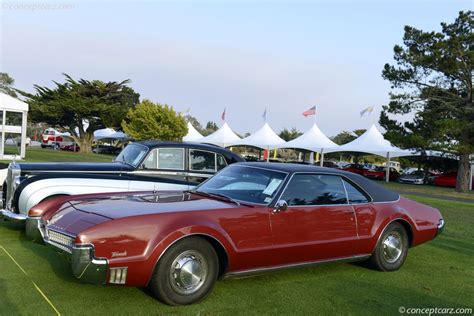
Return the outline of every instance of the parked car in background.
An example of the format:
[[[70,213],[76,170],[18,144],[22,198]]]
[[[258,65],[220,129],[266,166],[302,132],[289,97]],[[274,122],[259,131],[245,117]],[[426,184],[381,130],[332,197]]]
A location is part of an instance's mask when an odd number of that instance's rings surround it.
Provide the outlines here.
[[[338,166],[335,162],[331,161],[323,161],[323,167],[332,168],[338,168]],[[320,161],[318,161],[316,162],[315,163],[316,166],[320,166]]]
[[[362,175],[363,171],[367,169],[363,166],[364,165],[352,163],[350,164],[343,166],[345,167],[339,168],[342,170],[358,174]]]
[[[114,193],[65,197],[42,202],[30,210],[27,222],[27,237],[41,238],[46,244],[69,256],[73,274],[84,282],[142,287],[148,286],[151,293],[162,302],[172,305],[183,305],[199,302],[208,295],[219,277],[240,277],[250,274],[295,266],[343,261],[369,260],[373,267],[382,271],[394,271],[402,266],[408,254],[408,249],[434,239],[444,228],[444,219],[438,210],[407,199],[359,175],[334,169],[303,165],[256,162],[232,164],[192,191],[180,192]]]
[[[402,174],[398,179],[398,182],[402,183],[417,184],[427,184],[428,182],[428,178],[434,174],[430,172],[424,172],[426,171],[415,169],[417,170],[411,171],[412,172]]]
[[[122,148],[120,147],[113,146],[109,145],[100,145],[98,146],[94,146],[92,150],[93,153],[116,155],[117,155],[121,152]]]
[[[434,180],[434,185],[439,186],[450,187],[454,187],[456,186],[457,178],[457,172],[455,171],[451,171],[440,175],[436,176]]]
[[[386,167],[375,167],[375,169],[365,169],[362,171],[362,175],[368,178],[375,180],[385,180],[386,178]],[[389,180],[392,181],[396,181],[399,177],[400,176],[398,172],[395,168],[390,168],[389,176]]]
[[[48,128],[43,131],[41,138],[41,146],[42,148],[51,147],[56,148],[60,148],[63,143],[65,140],[65,136],[66,134],[60,132],[52,128]]]
[[[72,144],[62,145],[60,148],[61,150],[66,151],[70,151],[79,152],[80,150],[80,146],[74,143]]]
[[[449,187],[456,187],[457,179],[457,171],[451,171],[440,175],[436,176],[434,180],[434,185],[438,186]],[[474,184],[474,175],[472,175],[472,181]]]
[[[192,143],[146,141],[129,144],[111,163],[11,163],[8,168],[7,177],[3,185],[3,199],[0,214],[9,219],[26,220],[28,210],[33,206],[46,199],[64,195],[87,193],[151,190],[166,190],[189,189],[210,177],[229,164],[244,161],[240,156],[223,148],[211,145]]]

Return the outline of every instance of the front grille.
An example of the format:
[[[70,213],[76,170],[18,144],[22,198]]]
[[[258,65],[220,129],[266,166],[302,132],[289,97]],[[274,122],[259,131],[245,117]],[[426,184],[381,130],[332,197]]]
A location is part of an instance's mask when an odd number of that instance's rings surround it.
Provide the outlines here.
[[[75,238],[73,237],[53,230],[47,229],[47,234],[49,242],[51,243],[58,248],[67,252],[71,253],[74,245],[74,242]]]

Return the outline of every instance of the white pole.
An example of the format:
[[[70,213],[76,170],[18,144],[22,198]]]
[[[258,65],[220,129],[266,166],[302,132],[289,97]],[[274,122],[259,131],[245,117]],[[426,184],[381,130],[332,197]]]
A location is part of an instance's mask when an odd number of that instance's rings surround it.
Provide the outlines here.
[[[386,173],[386,182],[389,182],[390,170],[390,154],[391,153],[387,152],[387,158]]]
[[[26,147],[27,127],[27,113],[25,110],[22,114],[22,120],[21,135],[20,154],[21,158],[24,159],[26,155]]]
[[[5,138],[5,134],[6,116],[6,111],[4,108],[3,112],[2,121],[2,127],[1,142],[1,148],[0,157],[2,160],[4,156]]]
[[[270,157],[270,153],[269,146],[267,148],[267,162],[269,162]]]
[[[474,183],[473,179],[474,175],[474,162],[472,165],[471,163],[470,174],[470,181],[469,179],[470,183],[470,190],[474,190],[474,186],[473,188]]]
[[[323,167],[324,157],[324,152],[323,148],[321,148],[320,157],[320,166]]]

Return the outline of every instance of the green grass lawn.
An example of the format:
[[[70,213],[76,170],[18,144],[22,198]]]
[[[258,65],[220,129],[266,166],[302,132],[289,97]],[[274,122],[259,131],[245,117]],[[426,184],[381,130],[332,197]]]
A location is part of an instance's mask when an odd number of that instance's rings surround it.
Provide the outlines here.
[[[111,155],[95,154],[84,154],[76,152],[56,150],[54,150],[47,148],[44,149],[40,147],[28,147],[26,151],[26,157],[22,162],[90,162],[110,162],[115,157]],[[13,146],[5,146],[5,153],[12,154],[16,153],[16,149],[13,153],[11,147],[9,151],[7,148]],[[1,162],[10,162],[8,161],[0,161]]]
[[[402,191],[403,193],[408,192],[413,192],[413,194],[419,193],[424,194],[439,195],[449,197],[459,198],[466,199],[470,199],[474,200],[474,190],[467,193],[459,193],[454,190],[454,188],[446,187],[442,187],[430,185],[420,185],[406,184],[394,182],[389,182],[389,183],[382,181],[376,181],[379,183],[395,191]]]
[[[398,315],[399,307],[474,307],[474,204],[418,197],[412,197],[418,201],[440,208],[447,223],[444,233],[432,242],[410,249],[406,263],[400,271],[389,273],[378,272],[356,264],[333,264],[308,268],[301,268],[241,279],[219,281],[209,298],[200,304],[182,307],[169,307],[155,300],[142,289],[113,286],[88,285],[76,281],[71,273],[69,264],[53,250],[26,240],[22,226],[14,223],[0,222],[0,246],[4,247],[25,271],[27,276],[13,263],[11,258],[0,247],[0,315],[54,315],[53,309],[36,289],[33,280],[60,313],[67,315],[110,314],[119,315],[200,314],[205,315],[228,314],[282,314],[286,315],[297,314],[311,315],[315,314]]]

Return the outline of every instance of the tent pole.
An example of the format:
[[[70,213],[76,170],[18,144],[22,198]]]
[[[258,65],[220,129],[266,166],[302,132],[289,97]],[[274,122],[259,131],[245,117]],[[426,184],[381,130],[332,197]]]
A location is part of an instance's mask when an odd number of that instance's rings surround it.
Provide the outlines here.
[[[270,151],[268,146],[267,148],[267,162],[269,162],[270,156]]]
[[[321,149],[320,158],[320,165],[322,168],[324,161],[324,151],[325,150]]]
[[[387,152],[387,156],[386,173],[386,182],[389,182],[390,170],[390,152]]]
[[[474,190],[474,180],[473,182],[474,176],[474,163],[471,164],[470,173],[470,190]]]

